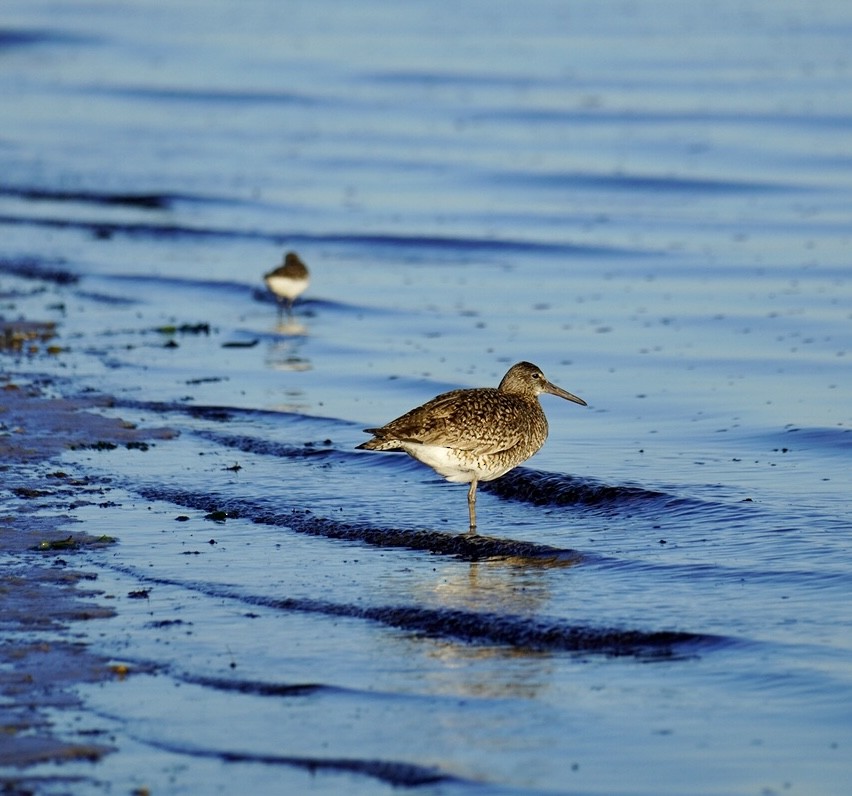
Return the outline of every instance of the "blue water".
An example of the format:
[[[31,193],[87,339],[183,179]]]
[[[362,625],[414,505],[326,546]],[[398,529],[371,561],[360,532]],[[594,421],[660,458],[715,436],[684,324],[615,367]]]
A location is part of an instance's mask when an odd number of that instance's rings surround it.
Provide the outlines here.
[[[57,321],[59,353],[4,361],[17,378],[48,378],[57,392],[111,396],[104,412],[147,427],[168,425],[181,433],[146,450],[68,451],[60,468],[104,482],[105,498],[77,501],[69,511],[69,529],[116,536],[118,546],[85,555],[85,566],[118,616],[74,627],[75,637],[132,669],[125,681],[79,688],[85,707],[66,732],[107,734],[118,750],[97,764],[37,765],[35,775],[80,775],[80,792],[231,793],[380,793],[410,787],[427,793],[844,794],[852,778],[852,568],[849,465],[852,454],[852,149],[852,7],[836,2],[470,3],[135,2],[94,4],[7,0],[0,12],[0,315]],[[492,385],[521,358],[537,363],[552,381],[589,401],[587,409],[543,395],[551,436],[534,460],[479,491],[479,540],[466,539],[466,492],[405,457],[355,451],[363,432],[450,388]],[[260,279],[291,248],[309,264],[313,280],[290,321],[280,318]]]

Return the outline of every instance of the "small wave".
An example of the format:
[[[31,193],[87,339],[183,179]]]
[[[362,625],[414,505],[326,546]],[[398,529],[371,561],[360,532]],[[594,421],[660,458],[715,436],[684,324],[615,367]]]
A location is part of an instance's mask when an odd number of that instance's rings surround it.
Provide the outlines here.
[[[96,37],[56,30],[22,29],[13,30],[9,29],[0,29],[0,50],[16,47],[34,46],[48,44],[88,45],[97,43],[101,40]]]
[[[376,83],[420,87],[424,86],[477,87],[495,87],[512,89],[529,85],[533,81],[526,77],[508,73],[499,74],[476,72],[429,71],[409,70],[401,70],[374,72],[365,74],[365,78]],[[546,81],[538,75],[534,83],[538,85]]]
[[[188,589],[218,599],[231,599],[250,605],[286,612],[304,613],[363,620],[424,636],[475,645],[494,645],[530,652],[561,652],[659,660],[690,657],[703,647],[718,646],[729,641],[720,636],[676,630],[647,630],[631,628],[598,627],[571,623],[558,619],[406,605],[401,606],[387,605],[368,606],[304,598],[284,598],[246,593],[231,586],[150,576],[125,567],[113,566],[117,570],[152,583]]]
[[[319,444],[310,442],[297,445],[282,443],[246,435],[230,435],[201,430],[196,432],[197,436],[204,438],[226,447],[244,452],[292,459],[297,458],[307,458],[326,457],[336,453],[336,449],[331,446],[331,440],[326,440]]]
[[[568,256],[640,256],[642,251],[553,241],[466,237],[347,233],[307,234],[301,233],[283,235],[273,231],[230,229],[211,227],[194,227],[170,223],[124,222],[109,220],[98,221],[39,216],[25,216],[1,215],[0,223],[12,226],[33,226],[54,229],[74,229],[88,232],[97,237],[106,238],[119,234],[134,238],[145,237],[157,239],[200,238],[267,241],[279,246],[364,245],[371,247],[418,251],[426,250],[468,253],[472,251],[487,253],[535,253]]]
[[[631,629],[602,628],[569,624],[560,621],[496,614],[484,614],[459,610],[435,609],[408,606],[367,608],[345,606],[353,609],[353,616],[370,620],[408,631],[475,644],[495,644],[528,651],[564,652],[648,658],[671,658],[676,656],[678,647],[699,645],[712,640],[709,636],[679,631],[647,631]]]
[[[0,259],[0,272],[6,273],[24,279],[44,281],[60,285],[75,284],[79,281],[79,276],[61,266],[59,262],[26,257],[19,259]]]
[[[168,209],[176,198],[167,194],[155,193],[118,193],[84,190],[68,191],[55,189],[29,188],[9,186],[0,186],[0,196],[7,196],[32,201],[72,202],[109,206],[131,207],[139,209],[148,209],[157,210]]]
[[[664,516],[670,519],[716,521],[741,518],[742,506],[717,500],[679,494],[665,490],[656,490],[633,484],[607,484],[592,479],[519,467],[498,479],[480,484],[478,488],[503,499],[551,508],[578,507],[607,517],[648,512],[656,517]]]
[[[76,290],[74,294],[77,298],[99,304],[110,306],[131,306],[139,303],[139,299],[130,296],[120,295],[114,295],[100,292]]]
[[[781,191],[802,190],[789,185],[740,180],[655,175],[651,174],[645,175],[620,173],[608,174],[578,173],[508,173],[493,175],[496,181],[540,188],[614,190],[647,193],[739,194],[766,193]]]
[[[804,448],[829,453],[849,454],[852,450],[852,428],[800,427],[790,427],[781,435],[773,436],[773,452],[780,452],[784,453]]]
[[[235,418],[256,418],[261,417],[281,419],[286,417],[289,421],[314,425],[321,425],[325,430],[331,424],[351,428],[354,424],[347,421],[315,415],[308,415],[296,412],[286,412],[276,409],[264,409],[224,405],[214,405],[194,404],[166,401],[155,401],[134,399],[123,396],[110,396],[110,405],[165,415],[176,414],[219,423],[228,422]],[[221,437],[227,439],[233,436],[236,441],[240,439],[239,435],[220,435],[208,430],[195,432],[206,438],[216,442]],[[258,440],[255,436],[245,439]]]
[[[739,110],[726,112],[719,109],[707,110],[656,111],[652,110],[595,108],[591,109],[572,108],[566,109],[542,108],[495,108],[490,110],[481,109],[471,114],[470,118],[475,121],[496,120],[504,124],[513,123],[524,125],[606,125],[616,128],[624,123],[632,128],[638,125],[655,126],[661,124],[668,126],[675,124],[699,125],[704,127],[724,125],[745,126],[751,128],[763,126],[776,130],[801,128],[832,129],[846,130],[852,127],[852,115],[844,112],[818,113],[811,109],[806,112],[764,111],[743,112]]]
[[[303,684],[285,684],[243,680],[197,675],[182,675],[179,679],[186,683],[216,690],[244,694],[273,697],[298,697],[311,695],[321,691],[337,690],[331,687],[313,683]]]
[[[160,487],[141,487],[132,487],[145,498],[164,501],[210,514],[216,513],[224,518],[245,519],[261,525],[269,525],[287,528],[297,533],[385,548],[393,547],[457,557],[467,561],[479,561],[489,559],[507,559],[517,562],[525,561],[555,565],[572,565],[584,558],[578,551],[523,541],[472,534],[452,534],[429,530],[410,530],[374,527],[366,524],[344,522],[316,516],[308,510],[292,509],[288,512],[271,512],[263,506],[246,500],[222,498],[206,493],[197,493]]]
[[[397,787],[419,787],[438,783],[463,782],[460,778],[444,772],[437,768],[396,761],[352,758],[330,758],[269,754],[204,748],[147,739],[147,744],[173,754],[214,759],[228,763],[253,763],[265,765],[277,765],[303,769],[313,774],[319,772],[340,772],[363,775]]]
[[[544,506],[555,506],[578,505],[597,506],[673,499],[667,494],[637,486],[606,484],[589,479],[519,467],[496,480],[480,483],[481,489],[502,498]]]
[[[325,103],[319,98],[293,92],[276,90],[272,91],[251,90],[201,89],[194,87],[178,87],[172,88],[156,86],[141,86],[109,87],[95,86],[82,89],[87,93],[106,94],[123,98],[150,100],[157,102],[175,102],[234,105],[291,105],[314,106]]]
[[[225,236],[231,237],[235,236],[246,237],[248,233],[224,233],[206,229],[185,227],[174,224],[161,224],[87,220],[62,218],[51,218],[39,216],[25,216],[1,215],[0,224],[12,226],[31,226],[49,229],[68,229],[86,231],[98,238],[109,238],[116,234],[124,234],[131,237],[150,237],[157,238]]]

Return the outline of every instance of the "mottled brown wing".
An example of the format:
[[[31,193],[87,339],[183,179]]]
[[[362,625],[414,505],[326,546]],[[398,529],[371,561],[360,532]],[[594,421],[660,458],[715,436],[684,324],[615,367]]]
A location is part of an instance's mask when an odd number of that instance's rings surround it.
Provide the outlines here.
[[[474,389],[452,391],[438,396],[425,404],[410,411],[380,429],[370,430],[375,436],[449,447],[481,454],[489,454],[514,447],[520,440],[522,433],[503,422],[512,412],[512,402],[494,388]]]

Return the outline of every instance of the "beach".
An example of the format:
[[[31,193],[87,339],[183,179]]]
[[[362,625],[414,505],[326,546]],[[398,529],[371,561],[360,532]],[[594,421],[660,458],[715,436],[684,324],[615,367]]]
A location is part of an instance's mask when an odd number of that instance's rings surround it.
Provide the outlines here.
[[[643,3],[415,4],[125,2],[119,5],[9,1],[0,12],[0,605],[0,782],[8,793],[629,794],[845,794],[852,774],[852,636],[849,462],[852,454],[851,69],[852,11],[836,2]],[[477,491],[478,534],[468,534],[467,486],[448,482],[407,456],[358,450],[366,433],[449,389],[494,386],[517,361],[530,361],[588,407],[541,395],[550,435],[536,456]],[[310,285],[286,314],[262,282],[290,251],[310,268]]]

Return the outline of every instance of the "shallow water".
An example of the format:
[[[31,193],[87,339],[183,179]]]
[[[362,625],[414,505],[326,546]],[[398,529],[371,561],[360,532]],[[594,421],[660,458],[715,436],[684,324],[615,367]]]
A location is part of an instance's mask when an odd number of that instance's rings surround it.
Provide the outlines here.
[[[117,537],[120,544],[82,559],[117,616],[74,629],[95,651],[129,664],[134,677],[80,688],[88,713],[60,727],[112,737],[119,750],[96,764],[64,764],[92,791],[376,793],[416,785],[421,792],[647,794],[844,793],[852,772],[852,635],[849,467],[852,445],[851,115],[850,8],[822,2],[493,4],[160,3],[82,6],[11,0],[0,15],[0,230],[1,315],[57,322],[59,352],[4,361],[16,378],[49,378],[52,391],[113,396],[107,414],[146,426],[171,426],[181,437],[138,449],[68,451],[59,467],[105,481],[106,498],[71,502],[68,528]],[[588,400],[589,409],[542,396],[551,427],[547,445],[527,465],[479,489],[480,540],[466,537],[465,491],[404,457],[354,451],[364,432],[446,389],[494,384],[520,358],[537,362],[551,380]],[[292,247],[309,263],[313,280],[292,321],[281,319],[259,280]]]

